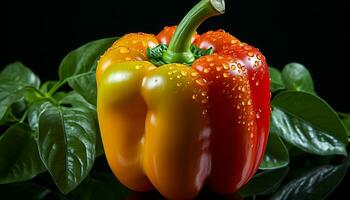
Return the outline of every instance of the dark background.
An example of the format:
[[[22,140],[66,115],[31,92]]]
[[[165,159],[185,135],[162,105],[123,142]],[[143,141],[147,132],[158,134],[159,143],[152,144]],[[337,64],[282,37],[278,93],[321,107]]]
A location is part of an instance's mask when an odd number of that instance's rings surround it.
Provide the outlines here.
[[[198,0],[167,0],[159,1],[113,0],[83,1],[32,1],[2,0],[0,4],[0,35],[0,68],[13,61],[20,60],[38,74],[43,81],[51,79],[58,79],[57,70],[61,59],[70,51],[89,41],[112,36],[120,36],[129,32],[142,32],[157,33],[166,25],[173,25],[178,23],[184,15]],[[297,0],[282,1],[278,0],[226,0],[226,14],[206,21],[199,29],[199,33],[212,29],[223,29],[229,32],[241,40],[258,47],[266,56],[270,65],[280,69],[289,62],[299,62],[304,64],[310,71],[314,79],[316,92],[338,111],[350,112],[348,71],[350,54],[346,46],[349,42],[349,35],[345,29],[345,24],[350,25],[345,20],[345,6],[341,1]],[[346,188],[344,184],[335,191],[339,193]]]
[[[69,1],[65,0],[57,1],[32,1],[2,0],[0,4],[1,14],[1,34],[5,34],[0,38],[0,68],[11,62],[19,60],[31,68],[43,79],[57,79],[57,69],[61,59],[71,50],[89,41],[105,37],[120,36],[129,32],[142,32],[157,33],[166,25],[172,25],[177,24],[188,10],[195,4],[198,0],[181,0],[145,1],[127,0]],[[282,1],[278,0],[226,0],[226,15],[210,19],[199,28],[199,33],[211,29],[224,29],[240,39],[259,48],[266,56],[270,65],[281,69],[287,62],[301,62],[312,72],[317,92],[337,110],[350,113],[349,96],[349,87],[348,73],[350,53],[345,45],[350,41],[345,29],[345,15],[345,6],[341,1],[297,0]]]

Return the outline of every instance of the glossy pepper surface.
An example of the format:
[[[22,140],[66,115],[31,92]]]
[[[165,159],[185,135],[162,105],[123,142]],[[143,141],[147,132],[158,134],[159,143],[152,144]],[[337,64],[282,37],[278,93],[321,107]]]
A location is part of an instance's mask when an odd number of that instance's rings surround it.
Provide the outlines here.
[[[178,26],[167,27],[156,36],[143,33],[131,33],[125,35],[115,42],[100,58],[96,73],[98,89],[97,110],[102,139],[108,163],[116,177],[129,188],[138,191],[145,191],[156,189],[168,199],[189,199],[196,196],[205,183],[216,192],[224,194],[235,192],[251,178],[257,170],[263,156],[268,136],[270,112],[270,87],[268,68],[264,57],[258,49],[240,41],[233,36],[221,30],[207,32],[201,35],[194,33],[198,26],[207,18],[224,12],[224,0],[202,0],[188,13]]]

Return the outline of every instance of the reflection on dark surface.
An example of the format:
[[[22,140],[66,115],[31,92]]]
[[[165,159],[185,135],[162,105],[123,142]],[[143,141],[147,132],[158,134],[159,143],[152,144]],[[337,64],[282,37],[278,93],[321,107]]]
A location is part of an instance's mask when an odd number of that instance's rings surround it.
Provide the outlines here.
[[[259,171],[257,175],[245,186],[237,193],[223,196],[215,193],[205,186],[196,199],[230,199],[234,200],[245,199],[271,199],[275,200],[280,199],[324,199],[331,194],[338,185],[343,181],[342,185],[346,184],[347,179],[343,179],[347,172],[349,164],[349,160],[341,156],[337,157],[324,157],[305,155],[300,155],[293,157],[289,166],[280,169]],[[106,171],[110,171],[103,158],[97,161],[101,169],[95,169],[91,175],[91,181],[86,181],[87,188],[82,188],[84,192],[92,190],[88,188],[95,188],[88,199],[94,199],[98,197],[103,197],[103,199],[137,199],[144,200],[153,199],[157,200],[164,199],[159,193],[155,191],[144,193],[138,193],[129,190],[118,182],[112,174],[106,175]],[[334,199],[336,195],[332,194],[328,199]],[[100,170],[104,173],[99,172]]]
[[[245,198],[243,198],[237,193],[226,195],[219,195],[214,193],[208,189],[206,188],[204,188],[200,193],[195,199],[195,200],[206,199],[213,199],[232,200],[242,200]],[[139,193],[131,192],[128,196],[127,194],[126,200],[164,200],[165,198],[161,196],[162,195],[157,192],[153,191],[153,192],[143,193]]]
[[[346,187],[349,180],[349,174],[347,174],[349,163],[349,159],[340,156],[335,158],[328,157],[306,156],[299,156],[291,161],[288,167],[272,170],[259,171],[255,177],[237,193],[226,195],[219,195],[204,187],[200,193],[195,199],[239,200],[248,199],[255,199],[262,200],[267,199],[271,200],[294,199],[338,199],[340,195],[332,192],[338,187]],[[166,199],[156,191],[141,193],[132,191],[123,186],[113,175],[110,171],[104,156],[100,156],[97,160],[89,176],[73,191],[66,195],[61,194],[50,177],[50,174],[46,172],[31,180],[33,181],[14,184],[0,185],[1,200],[14,199],[24,199],[73,200],[77,199],[92,200],[98,199],[109,200],[161,200]],[[344,188],[339,191],[346,191]]]

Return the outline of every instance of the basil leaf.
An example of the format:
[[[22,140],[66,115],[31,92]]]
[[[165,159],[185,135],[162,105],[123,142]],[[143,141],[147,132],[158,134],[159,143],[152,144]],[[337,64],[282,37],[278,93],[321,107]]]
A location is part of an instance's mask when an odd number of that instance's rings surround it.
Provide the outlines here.
[[[239,190],[239,192],[242,197],[246,197],[254,195],[264,194],[268,194],[274,192],[276,188],[280,185],[284,178],[287,174],[289,170],[287,166],[283,168],[272,170],[268,170],[261,172],[257,174],[245,185]]]
[[[80,184],[88,174],[94,162],[95,156],[96,130],[94,118],[86,109],[78,108],[68,108],[60,106],[54,106],[52,105],[47,107],[43,113],[41,113],[39,120],[39,151],[41,158],[54,180],[59,189],[62,193],[67,194]]]
[[[302,64],[296,63],[290,63],[286,65],[282,71],[282,77],[285,84],[288,89],[293,90],[300,91],[304,91],[314,93],[314,86],[313,81],[311,75],[307,69]]]
[[[279,90],[285,89],[285,87],[282,78],[281,73],[278,69],[271,67],[269,67],[270,81],[270,88],[271,92],[277,92]]]
[[[271,127],[272,131],[278,134],[285,140],[297,147],[309,153],[320,155],[333,155],[335,154],[346,155],[346,145],[348,144],[346,132],[336,112],[323,100],[315,95],[306,92],[289,91],[278,94],[273,100],[272,103],[273,109],[272,114]]]
[[[11,126],[4,134],[0,136],[0,183],[11,183],[23,181],[31,179],[37,175],[45,171],[45,168],[40,159],[37,147],[37,144],[32,133],[30,129],[27,125],[22,123],[18,123]]]
[[[283,142],[278,135],[272,132],[270,132],[267,145],[266,148],[265,154],[262,162],[259,167],[259,169],[264,169],[262,170],[268,169],[272,169],[281,168],[289,164],[289,156],[288,151],[286,147]]]
[[[0,73],[0,125],[4,122],[10,107],[13,103],[21,101],[24,99],[25,87],[30,86],[38,88],[40,84],[40,80],[30,69],[26,67],[20,62],[16,62],[6,66]]]
[[[337,186],[341,182],[345,175],[348,167],[348,162],[338,166],[325,165],[312,170],[305,174],[293,180],[283,187],[272,196],[271,200],[287,200],[291,199],[306,200],[321,200],[326,198]]]
[[[76,91],[82,95],[86,100],[96,106],[96,87],[95,72],[97,64],[97,61],[102,54],[108,49],[117,38],[107,38],[98,40],[88,43],[69,53],[62,61],[59,67],[59,76],[61,82],[68,80],[68,84]]]

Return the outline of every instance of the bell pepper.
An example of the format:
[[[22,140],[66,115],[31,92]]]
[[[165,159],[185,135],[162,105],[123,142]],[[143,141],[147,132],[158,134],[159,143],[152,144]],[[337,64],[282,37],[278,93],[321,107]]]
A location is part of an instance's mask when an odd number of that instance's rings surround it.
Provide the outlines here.
[[[105,154],[111,169],[120,182],[134,191],[147,191],[155,188],[168,199],[190,199],[197,195],[205,183],[214,191],[221,194],[233,193],[249,181],[257,170],[263,156],[268,137],[270,113],[270,85],[268,69],[265,57],[258,49],[240,41],[230,34],[221,30],[207,32],[201,35],[196,35],[196,29],[207,18],[224,13],[225,7],[225,0],[202,0],[185,16],[178,26],[167,27],[157,35],[138,33],[126,34],[114,43],[100,58],[96,73],[96,78],[98,87],[97,112]]]

